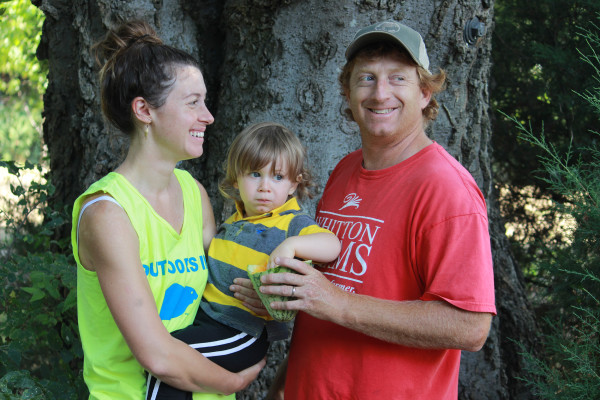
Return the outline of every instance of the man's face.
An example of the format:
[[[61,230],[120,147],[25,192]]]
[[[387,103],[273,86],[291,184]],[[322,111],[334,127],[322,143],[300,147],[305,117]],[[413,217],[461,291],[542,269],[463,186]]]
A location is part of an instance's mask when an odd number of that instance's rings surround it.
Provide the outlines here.
[[[423,124],[422,111],[427,105],[431,97],[431,93],[424,91],[420,88],[417,67],[409,63],[402,57],[398,55],[388,55],[374,58],[359,57],[356,61],[350,77],[349,87],[346,93],[347,100],[355,120],[359,126],[363,140],[380,139],[395,142],[415,133],[423,132]]]

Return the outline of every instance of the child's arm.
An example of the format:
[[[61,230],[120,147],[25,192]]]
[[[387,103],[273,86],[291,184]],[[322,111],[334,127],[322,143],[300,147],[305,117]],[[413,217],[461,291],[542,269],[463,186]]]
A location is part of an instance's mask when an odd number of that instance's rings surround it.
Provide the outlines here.
[[[292,258],[297,257],[306,260],[311,260],[318,263],[330,262],[337,258],[341,250],[341,245],[336,235],[326,232],[321,232],[299,236],[292,236],[287,238],[278,246],[274,249],[270,256],[267,268],[272,268],[277,265],[274,261],[276,257],[283,257]]]

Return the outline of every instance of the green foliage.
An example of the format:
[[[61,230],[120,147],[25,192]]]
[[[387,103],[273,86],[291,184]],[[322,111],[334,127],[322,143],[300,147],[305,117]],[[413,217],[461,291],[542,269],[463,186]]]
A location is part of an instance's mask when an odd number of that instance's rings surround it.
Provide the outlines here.
[[[28,0],[5,0],[0,2],[0,158],[10,160],[39,162],[41,157],[41,146],[43,97],[47,84],[47,64],[37,60],[35,52],[41,37],[43,19],[43,13]]]
[[[585,39],[578,35],[576,27],[590,28],[594,15],[600,11],[600,3],[596,0],[542,0],[531,2],[516,0],[496,0],[492,58],[493,64],[490,94],[492,107],[514,117],[521,122],[532,121],[532,131],[539,132],[543,129],[548,140],[562,153],[567,152],[570,145],[578,148],[583,159],[591,158],[586,148],[598,142],[598,137],[589,132],[597,126],[597,119],[579,95],[599,83],[590,64],[578,62],[580,56],[578,49],[585,48]],[[536,169],[536,156],[541,155],[542,150],[523,141],[514,130],[512,122],[506,118],[497,118],[493,124],[492,142],[495,160],[493,167],[496,181],[506,194],[500,199],[501,211],[507,222],[521,228],[521,235],[511,238],[517,259],[523,265],[535,263],[539,253],[544,250],[539,242],[562,241],[554,229],[556,217],[554,211],[545,205],[553,202],[538,202],[536,213],[529,212],[528,205],[537,200],[546,199],[561,201],[560,195],[550,190],[545,182],[537,180],[527,172]],[[524,242],[529,245],[526,249],[521,246]]]
[[[538,290],[536,300],[545,322],[541,325],[544,335],[545,352],[543,360],[528,354],[529,371],[534,378],[529,382],[542,399],[600,399],[600,179],[600,148],[596,145],[587,146],[582,152],[569,145],[564,153],[548,140],[543,130],[539,136],[533,135],[531,126],[525,126],[514,116],[510,119],[518,128],[519,138],[529,145],[541,151],[540,160],[543,169],[537,175],[562,201],[555,203],[555,210],[570,215],[575,223],[568,233],[566,241],[545,243],[543,252],[539,254],[535,279]],[[595,78],[600,80],[600,60],[597,52],[600,48],[599,29],[594,24],[592,29],[583,29],[580,36],[589,49],[581,57],[596,73]],[[582,97],[593,110],[590,114],[600,116],[600,86],[596,85],[587,89]]]
[[[69,239],[55,240],[55,231],[70,221],[68,210],[52,210],[47,207],[47,198],[55,191],[51,183],[33,181],[27,187],[22,178],[32,172],[39,172],[42,168],[29,164],[22,168],[11,162],[0,162],[0,167],[7,168],[13,179],[10,189],[16,200],[9,202],[1,212],[6,223],[7,240],[0,256],[0,378],[0,398],[37,399],[73,399],[82,398],[86,392],[81,376],[83,358],[76,320],[76,270],[69,249]],[[31,217],[37,209],[44,218],[43,223],[36,222]]]
[[[493,39],[493,62],[491,98],[494,108],[499,109],[521,121],[540,121],[533,129],[540,132],[543,120],[545,134],[561,151],[565,150],[571,141],[579,148],[587,146],[598,139],[588,132],[596,123],[594,116],[588,112],[586,104],[582,102],[577,93],[582,93],[596,83],[592,70],[588,64],[577,62],[580,57],[578,50],[584,47],[583,40],[574,27],[587,27],[592,21],[590,17],[600,12],[600,3],[596,0],[541,0],[534,2],[525,2],[518,0],[497,0],[495,4],[495,27]],[[535,158],[530,157],[532,150],[540,154],[541,150],[523,145],[507,119],[495,120],[493,143],[498,162],[495,166],[500,179],[504,182],[521,186],[536,183],[523,170],[535,169]]]

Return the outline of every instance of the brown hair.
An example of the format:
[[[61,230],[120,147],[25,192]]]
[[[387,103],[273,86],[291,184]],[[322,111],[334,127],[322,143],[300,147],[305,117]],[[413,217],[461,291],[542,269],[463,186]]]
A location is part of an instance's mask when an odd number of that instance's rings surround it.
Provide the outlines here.
[[[226,174],[219,186],[221,193],[227,198],[233,199],[240,208],[244,209],[239,193],[234,186],[239,176],[249,172],[259,170],[271,163],[274,173],[277,160],[281,158],[286,161],[288,170],[286,174],[292,182],[298,182],[296,193],[300,199],[313,197],[312,189],[315,185],[306,164],[306,150],[296,135],[284,126],[274,122],[261,122],[246,127],[234,140],[229,149],[227,160]]]
[[[343,67],[338,79],[341,89],[341,93],[344,97],[350,89],[350,78],[356,62],[359,58],[368,59],[374,59],[389,56],[399,58],[408,63],[416,67],[420,83],[420,88],[431,91],[432,95],[430,102],[423,110],[423,117],[425,126],[437,117],[439,110],[439,106],[437,101],[434,96],[445,88],[446,76],[445,71],[441,70],[436,74],[432,74],[427,70],[420,66],[412,59],[404,48],[389,42],[378,42],[371,45],[368,45],[359,50]],[[348,119],[354,121],[350,108],[346,108],[344,111]]]
[[[135,131],[135,124],[131,104],[134,98],[142,96],[152,107],[157,108],[163,105],[177,77],[177,67],[192,66],[200,69],[199,63],[188,53],[164,44],[153,29],[146,21],[134,20],[125,23],[106,34],[105,38],[94,45],[96,59],[101,68],[100,74],[102,111],[109,122],[123,132],[130,135]]]

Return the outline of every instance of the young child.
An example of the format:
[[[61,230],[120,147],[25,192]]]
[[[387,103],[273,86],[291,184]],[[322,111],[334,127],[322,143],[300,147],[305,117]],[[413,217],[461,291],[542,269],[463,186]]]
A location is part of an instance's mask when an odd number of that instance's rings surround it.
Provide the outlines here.
[[[288,338],[287,324],[254,313],[235,298],[229,288],[236,277],[248,278],[247,265],[267,263],[272,268],[276,257],[295,257],[321,263],[330,262],[338,256],[341,246],[336,236],[328,230],[319,227],[312,217],[302,210],[294,194],[301,199],[312,196],[310,189],[314,186],[305,164],[305,150],[297,137],[288,129],[277,123],[265,122],[249,126],[236,137],[229,150],[225,179],[219,184],[222,195],[235,201],[237,212],[222,224],[210,245],[208,255],[209,275],[200,308],[193,325],[172,334],[221,366],[233,372],[242,370],[264,358],[270,342]],[[171,387],[149,376],[147,399],[192,399],[191,394]]]

